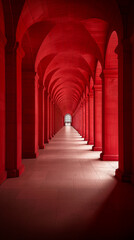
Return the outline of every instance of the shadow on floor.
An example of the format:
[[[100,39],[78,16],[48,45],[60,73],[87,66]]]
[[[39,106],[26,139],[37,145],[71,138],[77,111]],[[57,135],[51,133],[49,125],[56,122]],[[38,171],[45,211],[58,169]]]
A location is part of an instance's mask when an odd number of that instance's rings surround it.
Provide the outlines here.
[[[89,239],[94,240],[101,239],[99,240],[128,239],[134,239],[134,187],[128,184],[122,183],[117,183],[115,187],[108,198],[98,207],[98,202],[100,202],[100,196],[96,196],[99,200],[92,198],[92,202],[85,202],[85,206],[79,209],[76,215],[76,212],[68,217],[66,213],[70,211],[68,203],[67,205],[67,199],[63,199],[60,203],[61,215],[53,221],[48,214],[46,210],[44,211],[42,198],[40,202],[40,207],[38,200],[38,205],[32,200],[23,202],[23,198],[14,201],[14,197],[10,198],[10,202],[6,201],[5,208],[1,209],[0,234],[2,240],[6,239],[15,240],[21,239],[32,240],[32,239],[61,240],[85,240]],[[79,194],[83,194],[84,192],[89,190],[87,188],[81,191],[79,189]],[[49,208],[49,214],[52,215],[54,210],[54,206],[52,206],[51,212]],[[65,195],[71,198],[71,193],[69,188],[68,190],[68,194]],[[104,193],[105,196],[105,189],[103,189]],[[100,194],[103,195],[102,191]],[[72,201],[74,201],[73,197]],[[69,201],[72,199],[68,199]]]

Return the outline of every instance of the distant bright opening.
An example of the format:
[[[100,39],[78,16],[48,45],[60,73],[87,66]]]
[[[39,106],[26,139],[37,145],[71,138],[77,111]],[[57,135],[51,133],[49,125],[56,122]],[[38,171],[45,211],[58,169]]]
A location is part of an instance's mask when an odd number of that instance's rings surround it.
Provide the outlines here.
[[[64,122],[65,126],[71,126],[72,120],[72,116],[70,114],[66,114],[64,118]]]

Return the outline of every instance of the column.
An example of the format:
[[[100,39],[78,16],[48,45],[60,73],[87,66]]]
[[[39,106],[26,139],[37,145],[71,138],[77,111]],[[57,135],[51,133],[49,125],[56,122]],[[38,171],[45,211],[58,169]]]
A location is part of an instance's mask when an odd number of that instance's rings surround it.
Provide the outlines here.
[[[54,101],[52,101],[52,137],[54,137]]]
[[[83,104],[81,99],[80,108],[80,134],[82,137],[83,131]]]
[[[52,137],[52,101],[50,95],[49,97],[49,139],[53,138]]]
[[[7,175],[5,168],[5,119],[6,121],[5,116],[5,49],[6,39],[4,35],[0,32],[0,184],[6,179]]]
[[[94,95],[93,90],[90,90],[89,95],[89,139],[88,143],[89,145],[93,145],[94,143]]]
[[[92,150],[97,151],[102,151],[102,85],[100,84],[95,84],[94,87],[94,145],[92,149]]]
[[[44,95],[44,143],[49,143],[49,95],[46,89],[45,88]]]
[[[9,47],[9,45],[6,46],[6,60],[5,58],[6,66],[5,72],[6,84],[6,163],[7,177],[17,177],[21,175],[21,174],[24,170],[24,166],[22,163],[22,95],[21,74],[22,58],[24,55],[24,53],[18,43],[13,47]]]
[[[43,84],[39,84],[38,96],[39,102],[39,115],[38,113],[39,117],[39,147],[40,149],[44,149],[45,145],[44,144],[44,86]]]
[[[85,131],[85,140],[88,141],[89,139],[89,128],[88,130],[89,126],[89,93],[86,97],[85,102],[85,107],[86,105],[85,110],[86,108],[85,117],[85,123],[86,121],[85,126],[86,126]]]
[[[85,106],[85,97],[83,97],[83,111],[82,116],[83,114],[83,121],[82,119],[83,125],[83,132],[82,136],[85,140],[85,135],[86,123],[85,125],[86,121],[86,118],[85,113],[86,115]]]
[[[22,73],[22,78],[23,76],[22,83],[22,157],[25,158],[35,158],[37,157],[39,153],[38,152],[38,76],[34,71],[30,71],[25,69]]]
[[[54,101],[53,108],[53,120],[54,118],[53,124],[54,134],[54,136],[56,132],[55,131],[55,103]]]
[[[106,69],[102,71],[104,72],[104,74],[103,95],[103,130],[102,128],[103,134],[102,132],[103,140],[103,148],[102,152],[101,157],[102,160],[113,161],[117,161],[118,159],[118,69]]]

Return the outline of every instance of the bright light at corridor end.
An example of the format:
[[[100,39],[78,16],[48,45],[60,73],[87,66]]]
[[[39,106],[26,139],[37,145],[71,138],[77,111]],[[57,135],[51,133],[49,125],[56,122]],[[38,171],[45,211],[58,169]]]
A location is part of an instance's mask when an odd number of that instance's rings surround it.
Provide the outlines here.
[[[70,114],[66,114],[64,117],[64,122],[65,126],[71,126],[72,120],[72,116]]]

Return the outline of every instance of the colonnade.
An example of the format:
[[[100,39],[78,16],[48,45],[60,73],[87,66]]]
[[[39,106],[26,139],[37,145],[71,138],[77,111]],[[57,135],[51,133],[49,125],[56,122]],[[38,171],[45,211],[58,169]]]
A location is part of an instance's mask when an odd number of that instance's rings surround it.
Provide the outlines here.
[[[97,4],[102,4],[103,11],[98,13],[96,6],[92,1],[86,4],[86,13],[88,8],[90,14],[90,3],[96,15],[96,19],[92,19],[89,13],[87,23],[85,20],[85,12],[81,12],[85,7],[79,9],[78,13],[79,17],[76,22],[76,17],[75,12],[64,13],[66,18],[59,24],[59,9],[56,14],[54,26],[48,21],[54,15],[46,16],[46,10],[45,1],[42,2],[44,8],[42,8],[39,1],[35,0],[28,4],[28,1],[21,0],[14,3],[7,0],[0,0],[0,115],[0,184],[8,177],[19,177],[24,170],[22,158],[36,158],[40,149],[46,148],[45,146],[55,134],[64,124],[65,109],[70,110],[73,117],[73,125],[84,139],[91,145],[93,145],[92,150],[102,152],[100,157],[102,161],[119,161],[119,167],[116,171],[116,175],[121,181],[134,182],[134,129],[133,125],[134,113],[134,58],[133,5],[127,1],[122,5],[121,1],[112,1],[115,6],[115,20],[110,10],[112,5],[105,9],[104,0],[97,2]],[[74,30],[77,35],[77,41],[74,41]],[[68,21],[68,16],[72,16],[72,22]],[[111,15],[106,17],[107,10]],[[82,16],[83,21],[77,22],[81,17]],[[47,3],[51,8],[51,2]],[[40,23],[36,19],[41,19]],[[56,8],[60,9],[60,5]]]

